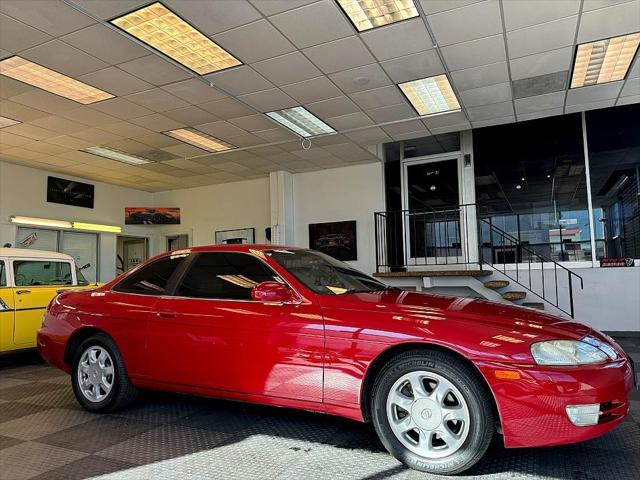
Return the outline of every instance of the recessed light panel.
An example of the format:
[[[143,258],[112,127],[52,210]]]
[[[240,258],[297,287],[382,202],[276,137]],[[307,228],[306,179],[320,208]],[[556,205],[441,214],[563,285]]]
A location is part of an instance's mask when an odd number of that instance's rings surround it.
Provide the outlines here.
[[[114,95],[106,92],[37,64],[18,56],[14,56],[0,61],[0,74],[7,76],[66,98],[73,100],[82,104],[90,104],[114,97]]]
[[[21,123],[21,122],[6,117],[0,116],[0,128],[2,128],[14,125]]]
[[[460,110],[460,105],[446,75],[442,74],[437,76],[412,81],[399,84],[398,86],[418,113],[420,116],[450,111]]]
[[[241,62],[169,9],[159,2],[147,6],[125,15],[111,20],[111,23],[190,69],[195,72],[202,75],[240,65]]]
[[[575,88],[621,80],[625,78],[640,43],[640,32],[578,45],[570,88]]]
[[[282,125],[303,137],[308,137],[335,132],[335,130],[318,118],[302,107],[295,107],[271,112],[265,114]]]
[[[204,133],[190,128],[185,128],[183,129],[178,129],[165,132],[168,135],[181,141],[211,152],[218,152],[236,148],[236,147]]]
[[[148,160],[142,157],[125,153],[120,151],[105,147],[90,147],[82,151],[92,154],[128,164],[137,165],[152,163]]]
[[[413,0],[338,0],[339,4],[350,19],[358,31],[363,31],[415,17],[419,15],[415,6]]]

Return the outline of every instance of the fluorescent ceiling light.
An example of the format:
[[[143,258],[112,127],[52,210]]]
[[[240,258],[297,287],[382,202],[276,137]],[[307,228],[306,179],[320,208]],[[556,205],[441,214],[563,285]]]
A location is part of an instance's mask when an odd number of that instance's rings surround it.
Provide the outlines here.
[[[398,86],[420,116],[437,113],[460,110],[460,105],[446,75],[442,74],[437,76],[412,81],[399,84]]]
[[[330,133],[335,133],[335,130],[318,118],[304,108],[300,106],[266,113],[267,116],[301,136],[306,137]]]
[[[152,162],[142,157],[130,154],[125,153],[117,150],[105,147],[90,147],[82,151],[117,161],[129,164],[136,165],[147,164]]]
[[[67,221],[48,219],[38,218],[34,217],[18,216],[10,216],[10,222],[15,224],[24,225],[30,225],[50,227],[63,228],[72,228],[72,223]]]
[[[2,128],[14,125],[21,123],[21,122],[6,117],[0,116],[0,128]]]
[[[115,233],[122,233],[122,227],[116,226],[96,224],[77,222],[73,222],[73,228],[82,230],[95,231]]]
[[[338,0],[339,4],[352,22],[358,31],[363,31],[415,17],[419,15],[415,6],[413,0]]]
[[[218,152],[236,148],[236,147],[197,130],[190,128],[185,128],[183,129],[178,129],[165,132],[164,133],[181,141],[211,152]]]
[[[574,65],[570,89],[591,85],[599,84],[621,80],[625,78],[640,43],[640,33],[630,34],[578,45]]]
[[[14,56],[0,61],[0,74],[7,76],[63,97],[73,100],[82,104],[90,104],[114,97],[114,95],[37,64],[18,56]]]
[[[240,61],[159,2],[156,2],[120,17],[113,19],[111,23],[133,36],[197,73],[202,75],[243,64]]]

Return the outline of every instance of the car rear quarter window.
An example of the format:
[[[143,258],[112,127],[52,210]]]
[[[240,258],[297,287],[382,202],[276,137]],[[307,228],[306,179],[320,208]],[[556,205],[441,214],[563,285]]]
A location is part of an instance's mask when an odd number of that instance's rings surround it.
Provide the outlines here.
[[[59,285],[73,285],[73,280],[71,270],[71,264],[67,262],[42,261],[26,260],[13,260],[13,267],[15,286],[36,286]]]
[[[176,270],[184,260],[185,256],[172,256],[174,255],[161,258],[141,267],[140,269],[128,275],[114,287],[114,291],[147,295],[161,295],[165,294],[169,281]]]
[[[196,258],[178,286],[176,292],[177,296],[200,298],[237,300],[251,300],[251,291],[253,287],[265,281],[279,280],[279,276],[260,260],[249,254],[221,252],[212,252],[210,253],[200,253]]]

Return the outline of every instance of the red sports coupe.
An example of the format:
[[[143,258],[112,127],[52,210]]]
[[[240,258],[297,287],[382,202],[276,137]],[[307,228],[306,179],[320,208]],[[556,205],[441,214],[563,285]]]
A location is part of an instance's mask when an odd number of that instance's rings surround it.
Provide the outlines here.
[[[619,425],[628,412],[628,394],[635,381],[631,360],[611,338],[584,325],[533,310],[479,300],[408,292],[392,288],[320,252],[297,248],[245,245],[201,247],[162,254],[93,291],[68,291],[57,296],[48,307],[38,338],[39,351],[49,362],[71,374],[74,392],[82,407],[93,412],[108,412],[125,407],[135,399],[138,388],[168,390],[328,413],[360,421],[372,421],[383,444],[399,461],[421,471],[453,474],[469,468],[483,456],[494,434],[502,434],[506,447],[529,447],[577,442],[599,436]]]

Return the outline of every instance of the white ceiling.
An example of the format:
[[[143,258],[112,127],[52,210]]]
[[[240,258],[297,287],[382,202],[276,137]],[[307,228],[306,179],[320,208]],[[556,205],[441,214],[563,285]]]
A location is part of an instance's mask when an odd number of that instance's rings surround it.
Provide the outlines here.
[[[576,44],[640,30],[640,0],[419,0],[420,17],[358,34],[334,0],[163,0],[166,4],[244,63],[239,67],[199,77],[105,24],[111,18],[146,4],[149,0],[1,0],[0,5],[0,58],[18,55],[112,93],[117,97],[87,107],[0,75],[0,115],[23,122],[0,130],[0,160],[151,191],[181,188],[260,177],[278,169],[300,172],[377,160],[367,146],[385,142],[611,106],[640,102],[640,62],[637,58],[627,80],[569,91],[565,86],[542,92],[533,77],[560,82],[568,77]],[[462,111],[419,119],[394,84],[443,73],[448,74],[462,106]],[[301,104],[339,132],[335,135],[314,139],[310,150],[303,150],[299,139],[261,113]],[[213,155],[160,133],[166,130],[190,126],[244,149]],[[142,166],[131,166],[77,151],[100,144],[138,155],[155,149],[175,158]],[[513,81],[518,82],[514,99]]]

